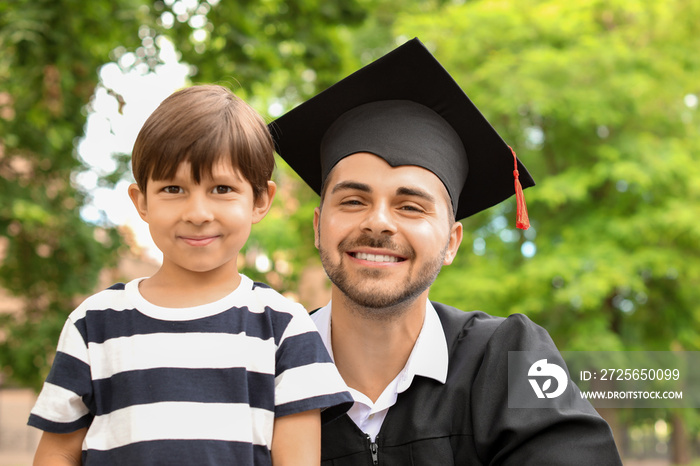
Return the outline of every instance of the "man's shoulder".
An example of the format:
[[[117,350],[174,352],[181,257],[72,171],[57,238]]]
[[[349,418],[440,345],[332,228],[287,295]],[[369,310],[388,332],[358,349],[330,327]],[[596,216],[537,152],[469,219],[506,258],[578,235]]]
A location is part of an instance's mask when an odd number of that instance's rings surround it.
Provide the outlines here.
[[[482,331],[494,330],[506,319],[503,317],[494,316],[481,311],[464,311],[454,307],[439,302],[431,301],[432,305],[440,319],[442,325],[446,332],[449,330],[462,332],[468,329],[477,328]]]
[[[433,307],[441,318],[441,321],[460,322],[468,323],[466,322],[487,321],[501,321],[505,318],[501,317],[493,316],[482,311],[477,310],[473,311],[464,311],[455,307],[434,301],[430,301]]]
[[[444,325],[447,324],[462,323],[466,325],[491,326],[499,326],[507,321],[517,325],[536,325],[530,318],[523,314],[517,313],[511,314],[507,317],[495,316],[479,310],[470,311],[466,311],[435,301],[430,301]]]
[[[457,308],[441,303],[432,301],[432,304],[441,322],[449,345],[468,336],[472,343],[485,345],[497,334],[513,334],[533,332],[546,332],[526,316],[522,314],[512,314],[507,317],[495,316],[482,311],[463,311]]]

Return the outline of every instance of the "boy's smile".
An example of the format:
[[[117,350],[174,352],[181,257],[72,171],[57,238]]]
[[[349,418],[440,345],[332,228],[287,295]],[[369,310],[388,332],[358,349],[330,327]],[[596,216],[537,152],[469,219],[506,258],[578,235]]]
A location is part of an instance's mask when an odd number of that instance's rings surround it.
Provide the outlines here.
[[[219,277],[223,280],[237,277],[237,256],[248,238],[253,224],[261,220],[269,208],[274,191],[274,183],[270,183],[267,194],[256,200],[250,183],[227,160],[223,159],[212,167],[211,175],[203,177],[199,184],[194,181],[189,162],[183,162],[172,179],[160,180],[149,179],[145,195],[135,184],[130,187],[129,193],[142,219],[147,222],[154,242],[163,253],[163,264],[157,275],[168,278],[173,284],[193,278],[193,274]]]
[[[179,237],[189,245],[195,247],[203,247],[209,245],[219,237],[218,235],[214,235],[210,236],[183,236]]]

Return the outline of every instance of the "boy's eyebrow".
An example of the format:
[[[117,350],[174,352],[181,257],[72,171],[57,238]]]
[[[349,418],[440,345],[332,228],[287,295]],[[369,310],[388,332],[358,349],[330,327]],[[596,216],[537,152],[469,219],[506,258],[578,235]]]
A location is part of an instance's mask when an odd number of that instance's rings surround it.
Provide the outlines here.
[[[335,185],[330,193],[334,194],[339,191],[346,190],[355,190],[370,193],[372,192],[372,188],[367,184],[354,181],[343,181]]]

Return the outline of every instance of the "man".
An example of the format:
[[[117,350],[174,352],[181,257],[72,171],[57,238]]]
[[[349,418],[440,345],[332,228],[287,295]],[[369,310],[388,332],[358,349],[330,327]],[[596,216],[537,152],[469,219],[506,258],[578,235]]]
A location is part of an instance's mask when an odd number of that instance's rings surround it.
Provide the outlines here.
[[[279,153],[322,198],[314,216],[315,243],[332,284],[332,301],[312,316],[337,367],[356,400],[348,414],[325,425],[322,434],[322,464],[339,466],[372,464],[401,465],[621,465],[609,426],[586,401],[582,401],[574,384],[559,380],[556,393],[565,392],[557,403],[531,408],[509,407],[515,392],[509,392],[509,371],[517,365],[509,362],[509,354],[545,354],[555,363],[564,365],[548,333],[521,314],[499,319],[480,312],[465,312],[428,300],[429,289],[443,265],[451,264],[462,240],[462,225],[456,221],[500,202],[518,192],[518,225],[526,229],[528,222],[520,188],[535,185],[528,172],[450,76],[416,38],[350,76],[286,114],[270,125]],[[522,380],[533,398],[525,373]]]

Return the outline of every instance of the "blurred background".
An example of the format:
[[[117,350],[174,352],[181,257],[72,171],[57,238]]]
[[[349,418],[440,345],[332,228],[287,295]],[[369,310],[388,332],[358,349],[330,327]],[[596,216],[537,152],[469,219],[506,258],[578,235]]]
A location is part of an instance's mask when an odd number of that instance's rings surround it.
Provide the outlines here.
[[[700,0],[187,0],[1,0],[0,15],[0,465],[28,465],[39,434],[25,426],[29,408],[48,371],[64,319],[85,296],[116,282],[153,274],[160,260],[127,197],[130,150],[139,127],[163,98],[184,85],[213,82],[226,85],[270,120],[416,35],[432,51],[528,167],[538,184],[525,192],[533,227],[524,232],[515,229],[514,199],[464,221],[465,237],[456,262],[442,271],[430,297],[466,310],[478,309],[500,316],[523,312],[548,330],[562,351],[700,351]],[[243,274],[266,282],[312,309],[326,304],[330,292],[313,244],[312,215],[318,199],[279,158],[275,178],[279,189],[272,212],[254,230],[239,264]],[[700,464],[700,414],[697,409],[600,409],[611,425],[626,465]]]

